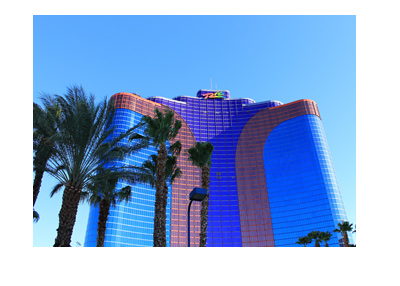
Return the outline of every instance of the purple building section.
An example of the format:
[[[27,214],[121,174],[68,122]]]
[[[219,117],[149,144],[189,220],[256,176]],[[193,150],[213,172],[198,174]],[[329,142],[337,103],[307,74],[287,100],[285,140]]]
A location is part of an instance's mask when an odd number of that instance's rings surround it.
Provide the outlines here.
[[[194,134],[196,141],[210,141],[214,146],[212,158],[212,165],[210,171],[210,200],[208,222],[207,246],[242,246],[242,236],[240,224],[239,203],[237,189],[235,161],[237,144],[243,128],[250,118],[261,110],[281,105],[281,102],[272,100],[258,103],[249,98],[231,99],[229,91],[207,90],[201,90],[197,93],[197,97],[179,96],[173,99],[168,99],[160,97],[150,97],[149,100],[166,105],[182,116]]]

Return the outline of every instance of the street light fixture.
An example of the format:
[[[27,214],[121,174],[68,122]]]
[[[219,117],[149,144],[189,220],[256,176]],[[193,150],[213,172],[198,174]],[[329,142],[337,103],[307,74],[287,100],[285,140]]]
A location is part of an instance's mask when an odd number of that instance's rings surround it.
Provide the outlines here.
[[[188,233],[187,238],[188,236],[188,247],[190,247],[190,208],[193,201],[202,201],[207,195],[207,190],[208,189],[195,187],[189,195],[190,202],[188,206],[188,216],[187,214],[188,220],[188,228],[187,226]]]

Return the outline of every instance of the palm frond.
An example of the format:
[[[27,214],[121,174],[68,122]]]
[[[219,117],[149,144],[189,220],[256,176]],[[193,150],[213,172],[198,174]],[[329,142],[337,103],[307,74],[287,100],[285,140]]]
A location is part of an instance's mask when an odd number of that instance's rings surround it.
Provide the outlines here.
[[[182,168],[177,167],[173,173],[170,177],[169,180],[171,184],[176,180],[174,179],[180,178],[183,173],[181,169]]]
[[[143,116],[141,120],[141,124],[144,124],[145,128],[143,132],[145,136],[152,139],[152,145],[158,148],[160,144],[165,144],[169,140],[173,140],[177,135],[182,125],[180,121],[174,119],[174,113],[171,109],[167,109],[163,114],[159,109],[155,109],[155,114],[154,118],[147,116]],[[175,150],[178,151],[178,149]]]
[[[119,201],[124,201],[129,202],[132,192],[132,188],[129,186],[124,186],[118,193],[117,191],[117,196]]]
[[[322,232],[318,231],[312,231],[307,235],[310,239],[313,239],[317,242],[321,242],[322,240],[323,235]]]
[[[50,193],[50,197],[53,197],[55,193],[56,194],[64,185],[63,183],[59,183],[55,185],[53,189]]]
[[[37,223],[39,221],[40,217],[38,213],[34,210],[33,211],[33,222]]]
[[[210,168],[211,166],[211,158],[214,147],[213,146],[210,142],[196,142],[191,148],[186,151],[189,155],[188,160],[194,165],[201,168],[207,164]]]
[[[348,231],[352,231],[353,230],[352,225],[354,224],[351,224],[347,221],[343,221],[342,223],[338,223],[338,228],[332,231],[336,232],[340,232],[343,233]]]
[[[168,149],[168,152],[176,156],[180,155],[182,147],[182,145],[180,141],[177,141],[171,145],[170,146]]]

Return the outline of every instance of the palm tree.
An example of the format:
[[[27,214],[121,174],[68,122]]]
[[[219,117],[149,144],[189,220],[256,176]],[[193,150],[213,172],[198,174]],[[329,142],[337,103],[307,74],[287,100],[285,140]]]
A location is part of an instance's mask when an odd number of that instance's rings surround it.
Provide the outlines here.
[[[97,235],[97,247],[104,247],[106,229],[106,225],[109,213],[110,206],[115,207],[117,202],[119,203],[123,201],[129,202],[131,195],[131,186],[126,186],[120,189],[117,189],[117,184],[119,180],[123,180],[133,184],[135,180],[136,173],[128,168],[122,167],[120,168],[108,168],[102,169],[92,178],[92,182],[87,187],[88,191],[82,192],[82,199],[87,201],[94,206],[99,206],[99,211]]]
[[[304,236],[306,237],[301,237],[297,240],[299,241],[296,241],[297,244],[304,245],[305,248],[306,246],[306,245],[311,243],[312,241],[312,239],[308,236]]]
[[[308,235],[308,236],[311,240],[315,240],[315,247],[320,247],[320,242],[322,242],[321,233],[320,231],[311,231]]]
[[[82,193],[89,185],[93,176],[108,163],[121,159],[127,154],[138,149],[137,145],[121,144],[122,140],[132,135],[135,127],[131,128],[126,132],[116,133],[112,127],[114,111],[114,101],[107,102],[106,98],[98,104],[95,104],[94,95],[86,95],[82,87],[75,86],[67,89],[67,93],[63,96],[56,96],[56,99],[62,110],[61,119],[57,127],[59,135],[54,146],[53,156],[49,159],[46,170],[51,175],[58,181],[52,192],[53,193],[64,187],[61,209],[59,215],[59,225],[54,246],[70,246],[71,238],[78,208]]]
[[[325,232],[321,232],[320,235],[320,236],[323,242],[324,240],[325,244],[325,247],[329,247],[328,242],[330,239],[332,235],[333,234],[328,231]]]
[[[209,195],[210,169],[211,165],[211,158],[214,147],[210,142],[196,142],[196,144],[188,150],[189,156],[188,160],[192,162],[192,164],[200,168],[201,168],[201,174],[202,188],[207,189],[207,195],[202,202],[201,217],[200,246],[205,248],[207,239],[207,223],[208,217]]]
[[[149,157],[149,159],[142,163],[142,166],[136,169],[138,175],[136,179],[138,182],[147,183],[154,189],[157,179],[157,155],[154,154]],[[168,188],[167,181],[171,184],[173,183],[175,179],[180,177],[182,173],[181,169],[177,165],[177,157],[172,155],[167,155],[164,185],[162,201],[163,203],[162,208],[166,210],[167,206],[167,202]],[[166,215],[165,220],[164,224],[166,224]]]
[[[344,223],[338,223],[338,229],[333,230],[333,232],[339,232],[342,234],[343,238],[343,242],[345,247],[349,247],[349,241],[347,232],[353,230],[352,225],[354,224],[351,224],[347,221],[342,222]]]
[[[164,114],[159,110],[155,108],[155,117],[143,116],[141,122],[145,124],[144,135],[151,139],[151,143],[157,150],[156,178],[155,185],[156,190],[154,222],[153,245],[156,247],[166,247],[166,210],[168,190],[165,186],[166,184],[166,164],[168,151],[175,155],[180,155],[181,145],[180,141],[176,141],[167,151],[166,142],[174,139],[177,135],[182,125],[181,121],[175,120],[173,111],[169,109]]]
[[[51,96],[43,94],[41,99],[44,106],[44,108],[33,102],[33,144],[34,154],[33,165],[35,174],[33,186],[33,207],[34,207],[39,193],[43,176],[47,162],[52,155],[54,143],[57,137],[57,123],[61,115],[61,108]],[[38,215],[35,220],[38,221]],[[39,215],[36,211],[34,214]]]

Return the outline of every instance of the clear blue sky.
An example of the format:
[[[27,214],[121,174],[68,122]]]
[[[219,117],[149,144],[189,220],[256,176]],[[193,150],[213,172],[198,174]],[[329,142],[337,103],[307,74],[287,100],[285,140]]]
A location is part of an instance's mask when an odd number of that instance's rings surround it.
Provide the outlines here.
[[[300,99],[312,99],[318,104],[349,221],[356,224],[356,16],[33,16],[33,100],[38,103],[40,93],[61,94],[65,92],[68,85],[81,84],[86,91],[94,93],[98,99],[109,97],[118,92],[135,92],[143,97],[160,96],[171,98],[181,95],[195,96],[197,90],[210,88],[210,76],[214,88],[229,90],[232,98],[248,97],[258,102],[272,99],[287,103]],[[40,221],[33,226],[33,246],[52,246],[55,240],[62,194],[57,194],[50,200],[49,193],[56,182],[46,174],[35,208],[40,214]],[[83,246],[89,208],[86,204],[80,204],[71,244],[75,247],[78,240]]]

